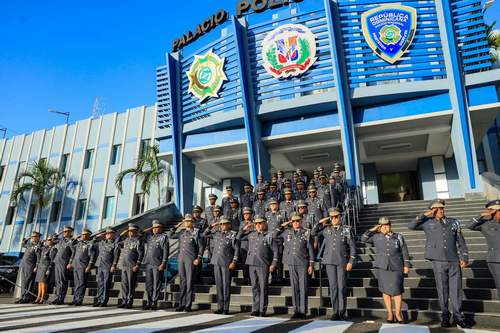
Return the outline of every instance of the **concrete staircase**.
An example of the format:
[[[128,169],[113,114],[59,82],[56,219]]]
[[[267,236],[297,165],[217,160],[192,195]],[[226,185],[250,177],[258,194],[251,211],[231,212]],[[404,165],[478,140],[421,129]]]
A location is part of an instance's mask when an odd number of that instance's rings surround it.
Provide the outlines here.
[[[414,267],[405,281],[404,306],[405,314],[409,320],[440,320],[440,314],[438,298],[431,266],[423,257],[425,234],[420,231],[412,231],[407,228],[408,221],[427,208],[429,201],[414,201],[401,203],[386,203],[365,207],[361,212],[357,233],[357,237],[377,222],[380,216],[387,216],[392,219],[394,232],[400,232],[405,236]],[[468,244],[470,257],[470,266],[463,270],[463,280],[464,294],[463,309],[468,316],[481,323],[500,326],[500,302],[497,298],[494,283],[485,261],[487,250],[484,239],[480,233],[464,229],[463,233]],[[374,276],[371,262],[374,258],[374,250],[357,241],[359,261],[348,275],[348,316],[385,319],[386,314],[381,295],[377,288],[377,281]],[[314,275],[310,281],[309,296],[310,313],[314,316],[330,315],[328,291],[326,273],[323,269],[320,289],[319,268],[317,263]],[[202,273],[201,283],[195,286],[193,309],[216,309],[216,291],[211,267],[207,266]],[[269,314],[292,314],[291,286],[289,287],[288,271],[285,271],[285,286],[270,286]],[[469,223],[470,219],[483,209],[484,201],[467,201],[463,199],[449,199],[447,203],[446,212],[448,216],[458,218],[464,227]],[[231,311],[250,311],[252,302],[251,287],[243,284],[241,268],[233,272],[233,280],[231,302]],[[165,297],[159,306],[166,307],[175,307],[178,296],[178,279],[177,277],[165,288]],[[116,273],[109,305],[118,304],[120,276]],[[95,277],[91,276],[85,303],[93,303],[96,291]],[[136,294],[136,305],[140,305],[140,300],[144,296],[144,277],[140,276]],[[72,299],[68,294],[67,301]]]

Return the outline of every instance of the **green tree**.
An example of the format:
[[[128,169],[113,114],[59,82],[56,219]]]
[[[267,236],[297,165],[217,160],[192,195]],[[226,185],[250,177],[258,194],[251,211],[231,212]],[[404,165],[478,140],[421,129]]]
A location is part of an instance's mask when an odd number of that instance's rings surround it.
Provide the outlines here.
[[[148,146],[142,153],[137,162],[136,167],[124,170],[117,174],[115,180],[115,184],[120,193],[123,193],[123,180],[127,175],[131,174],[140,180],[141,192],[149,195],[153,185],[157,185],[157,199],[158,207],[161,203],[161,195],[160,182],[161,176],[167,172],[167,168],[166,163],[158,158],[159,150],[159,145],[154,145],[152,146]]]
[[[493,62],[494,62],[498,61],[499,57],[500,49],[500,33],[499,31],[495,29],[496,23],[494,20],[491,24],[487,25],[486,30],[487,37],[489,48],[490,46],[490,54],[492,58]]]
[[[11,200],[18,204],[25,201],[25,195],[32,191],[32,193],[36,204],[37,216],[33,230],[37,230],[37,225],[39,225],[43,208],[47,207],[51,203],[52,195],[52,191],[58,189],[63,177],[57,168],[49,166],[46,159],[42,159],[37,162],[35,162],[25,171],[18,175],[17,179],[15,181],[14,189],[11,195]]]

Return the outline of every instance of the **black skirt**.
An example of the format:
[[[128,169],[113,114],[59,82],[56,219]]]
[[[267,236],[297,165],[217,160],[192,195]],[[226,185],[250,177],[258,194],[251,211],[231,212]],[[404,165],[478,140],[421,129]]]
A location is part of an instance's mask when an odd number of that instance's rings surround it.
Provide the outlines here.
[[[378,282],[378,288],[381,293],[392,296],[396,296],[402,294],[404,291],[404,279],[403,272],[399,271],[391,271],[379,268],[376,271]]]

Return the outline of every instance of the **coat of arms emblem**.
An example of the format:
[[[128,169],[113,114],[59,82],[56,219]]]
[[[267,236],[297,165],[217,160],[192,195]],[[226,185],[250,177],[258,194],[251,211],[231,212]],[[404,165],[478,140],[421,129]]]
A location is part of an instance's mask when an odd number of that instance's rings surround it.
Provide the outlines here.
[[[187,74],[189,81],[189,91],[200,100],[200,103],[209,97],[218,97],[218,93],[223,83],[227,78],[223,69],[225,58],[221,58],[210,50],[204,55],[195,55],[195,58]]]
[[[265,38],[262,43],[262,51],[263,65],[268,73],[276,78],[296,77],[306,72],[316,61],[316,39],[314,34],[306,26],[297,24],[285,24],[271,31]]]
[[[417,12],[415,8],[401,5],[384,5],[367,11],[363,13],[361,18],[363,35],[370,48],[380,57],[386,61],[392,64],[399,60],[408,49],[414,37],[416,31],[417,17]]]

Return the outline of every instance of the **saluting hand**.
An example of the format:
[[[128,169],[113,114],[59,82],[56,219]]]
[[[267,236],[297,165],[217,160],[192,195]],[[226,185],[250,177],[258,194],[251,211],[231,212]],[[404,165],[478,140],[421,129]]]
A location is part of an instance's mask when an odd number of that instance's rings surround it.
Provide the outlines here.
[[[494,210],[487,210],[481,213],[482,218],[483,217],[487,217],[491,218],[495,212]]]
[[[368,230],[371,231],[369,232],[375,233],[379,232],[380,227],[381,226],[377,225]]]
[[[434,209],[430,210],[429,210],[425,212],[424,211],[424,215],[427,217],[434,217],[436,210]]]

